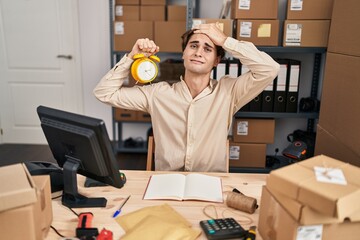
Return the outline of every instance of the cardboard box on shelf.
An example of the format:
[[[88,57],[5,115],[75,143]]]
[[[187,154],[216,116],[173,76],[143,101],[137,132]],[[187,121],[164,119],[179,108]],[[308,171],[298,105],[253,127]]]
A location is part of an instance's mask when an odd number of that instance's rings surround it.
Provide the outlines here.
[[[301,1],[297,0],[288,0],[287,9],[287,19],[300,19],[304,20],[307,19],[311,20],[320,19],[324,20],[325,19],[331,19],[334,0],[305,0]]]
[[[233,141],[241,143],[273,143],[274,141],[275,123],[275,119],[263,119],[237,118],[233,123]]]
[[[186,14],[187,8],[186,6],[178,5],[167,5],[167,21],[186,21]]]
[[[359,42],[360,36],[360,16],[359,12],[360,6],[360,1],[356,0],[347,0],[346,2],[342,1],[334,1],[334,7],[332,16],[332,20],[330,30],[329,42],[328,47],[328,52],[339,53],[360,57],[360,46]]]
[[[319,125],[337,139],[339,145],[331,146],[327,147],[334,150],[342,145],[348,149],[344,154],[348,151],[352,152],[352,155],[357,155],[357,158],[352,158],[353,160],[341,158],[357,166],[360,166],[360,151],[359,147],[360,143],[360,127],[359,123],[360,119],[360,113],[356,110],[360,108],[360,100],[358,88],[360,90],[360,75],[354,74],[354,70],[359,68],[360,64],[360,57],[353,56],[328,52],[327,55],[325,69],[320,112]],[[315,145],[321,144],[319,139]]]
[[[183,35],[186,30],[186,22],[180,21],[157,21],[155,22],[154,31],[154,40],[160,48],[161,53],[162,52],[182,52],[181,44],[182,42],[181,36]]]
[[[340,223],[309,225],[300,224],[293,218],[283,206],[269,190],[265,185],[262,191],[262,194],[260,204],[259,220],[258,229],[261,236],[264,240],[284,240],[307,239],[306,237],[313,236],[315,237],[311,239],[318,239],[335,240],[339,239],[356,240],[360,233],[360,212],[354,213],[351,219],[349,219]]]
[[[165,21],[165,6],[156,6],[150,5],[148,6],[140,6],[140,20],[143,21]]]
[[[286,47],[327,47],[330,24],[330,20],[285,20],[284,25],[283,46]]]
[[[119,21],[130,20],[139,21],[140,19],[140,7],[135,5],[116,5],[115,8],[115,21]]]
[[[249,41],[253,43],[257,46],[279,46],[279,20],[264,20],[242,19],[238,19],[236,25],[236,31],[235,38],[239,40]]]
[[[131,51],[131,50],[137,39],[141,38],[145,38],[154,39],[153,28],[153,21],[114,21],[114,51]]]
[[[148,113],[140,111],[136,111],[136,117],[137,121],[146,122],[151,122],[151,115]]]
[[[32,240],[43,239],[46,235],[50,227],[52,220],[52,210],[51,197],[50,180],[49,176],[31,177],[24,164],[15,164],[0,168],[0,180],[2,183],[0,187],[0,198],[1,202],[0,219],[0,230],[2,239],[27,239]]]
[[[248,167],[263,168],[265,167],[266,157],[266,144],[246,143],[242,143],[230,142],[229,145],[229,156],[230,160],[229,163],[230,167]]]
[[[232,19],[220,19],[202,18],[194,18],[193,21],[193,26],[200,25],[198,24],[214,23],[218,22],[221,29],[225,34],[227,36],[233,37],[233,30],[234,28]]]
[[[278,192],[282,194],[314,209],[324,215],[341,219],[345,219],[355,212],[360,211],[360,169],[352,165],[323,155],[321,155],[272,171],[267,180],[267,186],[270,190]]]
[[[117,5],[123,5],[121,4],[128,5],[138,5],[140,4],[140,0],[116,0],[115,3]]]
[[[115,108],[114,116],[115,120],[120,121],[136,121],[137,119],[137,112],[133,110],[122,109],[120,108]]]
[[[231,5],[231,19],[277,19],[278,17],[278,0],[256,0],[248,1],[236,0],[232,0]]]
[[[140,4],[143,5],[166,5],[166,0],[140,0]]]

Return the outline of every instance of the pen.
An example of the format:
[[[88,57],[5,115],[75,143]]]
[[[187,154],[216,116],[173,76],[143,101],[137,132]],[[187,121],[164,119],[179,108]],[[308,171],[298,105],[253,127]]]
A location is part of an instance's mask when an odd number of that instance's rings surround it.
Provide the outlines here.
[[[117,209],[113,215],[113,218],[117,217],[120,213],[122,208],[128,200],[129,199],[131,195],[130,194],[120,206],[118,210]]]

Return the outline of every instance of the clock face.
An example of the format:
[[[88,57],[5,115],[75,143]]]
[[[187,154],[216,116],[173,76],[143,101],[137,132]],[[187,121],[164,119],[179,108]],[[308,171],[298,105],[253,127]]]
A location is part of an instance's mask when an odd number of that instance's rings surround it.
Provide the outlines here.
[[[155,64],[149,61],[144,61],[140,63],[139,64],[137,70],[137,74],[140,79],[144,81],[148,81],[153,80],[156,76],[157,73],[156,66]]]

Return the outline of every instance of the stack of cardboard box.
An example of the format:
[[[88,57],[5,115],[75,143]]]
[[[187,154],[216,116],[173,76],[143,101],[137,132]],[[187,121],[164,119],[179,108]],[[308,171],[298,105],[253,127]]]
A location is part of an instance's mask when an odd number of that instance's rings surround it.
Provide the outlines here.
[[[44,239],[49,231],[53,216],[52,213],[52,208],[50,178],[48,175],[40,176],[31,176],[24,164],[15,164],[13,165],[5,166],[0,168],[0,227],[1,239],[22,239],[33,240]]]
[[[278,0],[254,0],[248,1],[236,0],[232,0],[231,5],[231,18],[236,20],[236,24],[235,39],[253,42],[257,46],[279,46],[279,31],[278,8]]]
[[[331,16],[333,5],[333,0],[301,0],[303,1],[295,0],[288,0],[287,11],[287,18],[284,23],[283,46],[288,47],[327,47]]]
[[[263,188],[260,206],[259,223],[258,227],[260,234],[264,240],[326,239],[327,240],[334,240],[341,239],[352,240],[359,239],[360,229],[360,168],[323,155],[320,155],[313,158],[272,171],[267,179],[267,183]]]
[[[274,143],[275,119],[248,119],[242,118],[240,119],[236,119],[233,123],[233,141],[230,141],[229,146],[230,147],[229,162],[230,167],[247,167],[264,168],[266,163],[266,148],[268,143]]]
[[[115,15],[114,24],[114,42],[113,51],[130,51],[132,48],[136,40],[140,38],[145,38],[154,39],[154,21],[161,21],[165,20],[165,8],[166,0],[115,0],[114,17]]]
[[[357,72],[360,66],[360,46],[359,42],[360,36],[360,1],[356,0],[351,0],[345,1],[335,0],[329,39],[327,58],[326,62],[322,95],[319,123],[317,127],[317,134],[315,154],[324,154],[347,161],[356,166],[360,166],[360,124],[360,97],[359,93],[360,85],[360,76]]]

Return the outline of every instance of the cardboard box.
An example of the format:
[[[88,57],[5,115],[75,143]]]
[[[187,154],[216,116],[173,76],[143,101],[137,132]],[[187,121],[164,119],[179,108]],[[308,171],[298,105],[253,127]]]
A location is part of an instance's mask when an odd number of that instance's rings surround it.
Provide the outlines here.
[[[288,197],[287,196],[276,191],[270,190],[272,189],[267,189],[281,205],[296,221],[302,225],[328,224],[337,223],[343,223],[344,219],[324,215],[320,213],[314,209],[308,206],[304,205],[297,201]],[[349,215],[349,221],[360,221],[360,211],[358,211],[353,214]]]
[[[273,143],[274,141],[275,123],[275,119],[256,119],[240,118],[234,120],[233,127],[233,141],[243,143]]]
[[[133,46],[138,38],[145,38],[154,39],[153,28],[153,21],[115,21],[114,24],[114,48],[113,46],[114,51],[131,51]]]
[[[137,119],[137,112],[133,110],[122,109],[120,108],[115,108],[114,115],[115,120],[120,121],[136,121]]]
[[[348,217],[355,212],[360,211],[360,169],[354,166],[332,158],[322,155],[321,155],[272,171],[267,180],[267,186],[270,190],[279,192],[303,204],[308,206],[325,215],[342,219]],[[324,172],[319,171],[315,172],[315,167],[321,167]],[[342,183],[341,172],[347,184]],[[331,174],[334,174],[339,171],[338,176],[331,177]],[[331,181],[330,183],[321,180]]]
[[[283,46],[288,47],[288,46],[292,47],[296,46],[297,47],[327,47],[330,24],[330,20],[285,20],[284,25]]]
[[[219,19],[201,18],[194,18],[193,21],[193,26],[200,25],[198,24],[214,23],[218,22],[221,29],[225,34],[227,36],[233,37],[233,30],[234,28],[232,19]]]
[[[140,111],[136,111],[136,119],[137,121],[146,122],[151,122],[151,115],[148,113]]]
[[[140,6],[140,20],[143,21],[165,21],[165,6]]]
[[[307,19],[311,20],[320,19],[324,20],[325,19],[331,19],[334,0],[305,0],[301,1],[297,0],[288,0],[287,9],[287,19],[303,19],[303,20]]]
[[[186,6],[176,5],[167,5],[167,21],[186,21],[186,19],[187,13],[186,15],[187,8]]]
[[[115,8],[115,21],[119,21],[130,20],[139,21],[140,19],[140,8],[139,6],[131,5],[116,5]]]
[[[0,180],[2,183],[0,187],[1,210],[0,211],[0,230],[2,239],[21,239],[34,240],[43,239],[46,235],[50,227],[52,220],[52,208],[51,197],[50,180],[49,176],[43,176],[32,178],[28,172],[24,164],[16,164],[0,168]]]
[[[232,167],[256,167],[263,168],[265,167],[266,157],[266,144],[256,144],[240,143],[230,142],[229,145],[229,159],[230,157],[229,166]]]
[[[231,19],[277,19],[278,17],[278,0],[254,0],[248,1],[236,0],[232,0],[231,5]]]
[[[345,221],[341,223],[312,225],[303,225],[297,222],[283,207],[279,202],[271,193],[264,185],[260,203],[260,208],[258,230],[261,236],[265,240],[284,240],[307,239],[317,239],[336,240],[340,239],[353,240],[357,240],[360,233],[360,212],[356,213],[351,221]]]
[[[253,43],[257,46],[279,46],[279,20],[258,20],[242,19],[237,21],[236,28],[236,33],[235,37],[239,40],[248,41]]]
[[[347,162],[353,165],[360,167],[360,156],[353,151],[350,147],[346,145],[342,142],[338,138],[318,124],[316,132],[316,136],[315,155],[319,155],[322,154],[338,159],[346,159]]]
[[[140,4],[140,0],[116,0],[115,3],[117,5],[138,5]]]
[[[359,126],[360,118],[360,98],[359,94],[360,84],[360,76],[353,73],[360,67],[360,57],[346,55],[333,53],[327,53],[322,94],[319,122],[320,126],[334,136],[341,145],[345,146],[356,155],[358,160],[360,157],[360,124]],[[355,165],[360,166],[360,160],[350,162]],[[340,159],[351,161],[341,157]],[[335,149],[337,145],[332,146]]]
[[[360,36],[360,16],[359,12],[360,6],[360,1],[356,0],[347,0],[346,2],[340,1],[335,1],[334,6],[330,31],[329,41],[328,52],[339,53],[355,56],[360,56],[360,46],[359,42]]]
[[[162,52],[182,52],[182,48],[181,47],[182,41],[181,36],[185,33],[186,29],[186,22],[180,21],[164,22],[166,21],[156,21],[155,23],[154,30],[155,40],[154,40],[160,48],[161,53]]]
[[[140,0],[140,4],[143,5],[166,5],[166,0]]]

